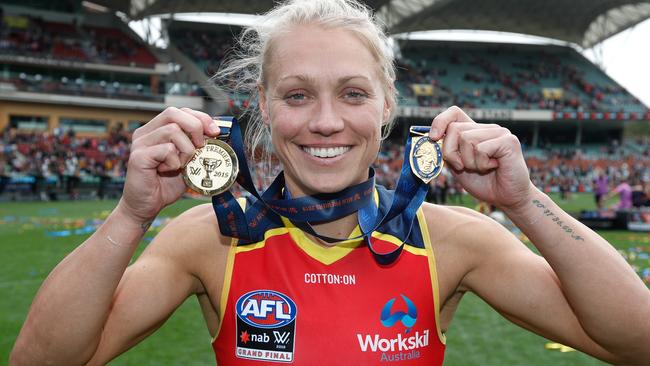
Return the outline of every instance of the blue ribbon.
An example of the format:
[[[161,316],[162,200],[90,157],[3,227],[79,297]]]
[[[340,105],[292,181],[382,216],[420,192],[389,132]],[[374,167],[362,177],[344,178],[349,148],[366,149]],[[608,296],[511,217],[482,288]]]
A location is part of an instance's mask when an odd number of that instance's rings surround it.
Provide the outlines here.
[[[409,237],[417,211],[424,199],[429,186],[416,177],[411,170],[409,155],[411,144],[410,135],[407,141],[401,173],[389,210],[381,218],[377,205],[372,202],[375,182],[374,170],[370,167],[368,180],[335,193],[320,194],[292,199],[284,188],[284,176],[282,171],[261,195],[254,185],[244,152],[242,135],[236,119],[229,117],[219,117],[219,119],[232,121],[230,136],[231,144],[239,161],[239,174],[237,181],[242,187],[256,198],[248,209],[244,211],[229,191],[213,197],[212,201],[222,234],[240,239],[240,243],[250,243],[263,237],[266,230],[273,225],[282,225],[281,216],[286,217],[297,227],[306,232],[330,243],[363,237],[377,262],[382,265],[389,265],[399,257],[405,243],[388,253],[379,253],[374,250],[371,240],[372,233],[388,222],[400,215],[407,226],[405,240]],[[309,223],[335,220],[348,215],[358,211],[358,220],[362,235],[352,238],[332,238],[316,233]],[[429,129],[423,126],[423,132]]]

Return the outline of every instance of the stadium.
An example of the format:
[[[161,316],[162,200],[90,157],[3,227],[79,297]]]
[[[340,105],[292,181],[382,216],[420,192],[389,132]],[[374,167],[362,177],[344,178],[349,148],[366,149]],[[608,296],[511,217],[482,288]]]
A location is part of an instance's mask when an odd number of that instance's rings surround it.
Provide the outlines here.
[[[188,107],[217,115],[238,115],[256,99],[214,82],[212,77],[229,53],[243,25],[237,14],[254,15],[270,10],[274,1],[184,1],[150,0],[82,1],[6,0],[0,4],[0,235],[6,257],[0,279],[2,320],[0,343],[0,359],[7,359],[37,289],[53,267],[94,229],[115,205],[122,191],[132,132],[169,106]],[[533,182],[566,209],[615,245],[648,285],[650,278],[650,109],[581,52],[650,18],[650,3],[629,1],[403,0],[366,0],[388,27],[397,57],[398,121],[375,163],[378,182],[392,188],[398,179],[405,137],[411,125],[429,125],[433,117],[455,104],[480,123],[501,123],[520,139]],[[448,335],[446,364],[453,365],[590,365],[603,364],[581,353],[518,329],[474,296],[467,296]],[[190,298],[157,333],[111,363],[117,365],[170,364],[202,365],[215,363],[196,301]],[[548,38],[553,41],[538,43],[426,40],[411,36],[416,32],[436,30],[474,30],[507,32]],[[499,213],[470,198],[447,171],[430,185],[429,202],[473,207],[499,220]],[[173,217],[202,201],[189,197],[164,210],[148,232],[144,245]],[[220,13],[221,23],[187,19],[185,13]],[[272,171],[258,174],[256,184],[263,188],[281,167],[273,167]],[[623,206],[618,194],[624,185],[629,193],[629,204]],[[598,207],[593,195],[601,194],[608,199]],[[511,228],[527,244],[527,238]],[[136,33],[133,23],[143,25]]]

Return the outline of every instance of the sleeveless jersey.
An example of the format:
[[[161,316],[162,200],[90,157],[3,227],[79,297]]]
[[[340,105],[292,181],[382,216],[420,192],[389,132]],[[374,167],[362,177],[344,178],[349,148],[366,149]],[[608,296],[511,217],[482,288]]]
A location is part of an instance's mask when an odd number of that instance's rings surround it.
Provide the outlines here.
[[[288,363],[299,365],[370,365],[384,363],[414,365],[442,365],[446,340],[439,327],[439,297],[435,261],[424,216],[420,207],[409,238],[404,238],[405,226],[398,217],[373,234],[372,243],[379,253],[392,250],[406,239],[406,244],[399,258],[388,266],[378,265],[362,239],[349,239],[330,247],[319,246],[287,220],[269,229],[259,241],[242,245],[234,239],[229,252],[219,310],[220,327],[212,343],[218,366],[275,364]],[[381,213],[387,212],[394,193],[378,185],[374,195]],[[360,235],[358,227],[350,234],[350,238]]]

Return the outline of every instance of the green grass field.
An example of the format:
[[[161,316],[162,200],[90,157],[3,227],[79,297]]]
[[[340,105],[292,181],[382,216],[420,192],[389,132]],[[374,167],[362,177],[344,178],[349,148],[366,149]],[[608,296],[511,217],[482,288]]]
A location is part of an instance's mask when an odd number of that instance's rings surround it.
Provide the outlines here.
[[[24,203],[0,203],[0,246],[3,258],[0,272],[0,365],[5,363],[32,300],[41,283],[53,267],[89,234],[84,219],[105,217],[115,205],[116,201],[82,201],[78,202]],[[546,340],[523,330],[509,323],[475,296],[466,295],[448,333],[446,365],[596,365],[603,364],[577,352],[548,351],[544,347]],[[204,324],[196,299],[190,298],[167,322],[157,333],[114,361],[111,365],[215,365],[210,343],[210,337]],[[650,240],[648,234],[614,231],[602,232],[620,250],[637,247],[646,247],[645,252],[649,252]],[[578,195],[569,201],[560,203],[568,210],[577,211],[582,208],[593,208],[591,195]],[[160,217],[172,217],[201,201],[183,200],[164,210]],[[634,263],[642,268],[650,267],[647,258],[635,258]],[[468,200],[463,203],[468,206],[474,205]],[[154,235],[156,230],[152,230],[148,236]]]

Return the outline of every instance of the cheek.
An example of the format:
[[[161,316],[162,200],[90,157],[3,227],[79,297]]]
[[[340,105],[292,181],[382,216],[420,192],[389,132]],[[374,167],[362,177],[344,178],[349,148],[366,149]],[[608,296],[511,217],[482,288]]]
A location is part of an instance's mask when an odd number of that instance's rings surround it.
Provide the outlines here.
[[[270,107],[271,114],[270,112],[269,126],[271,131],[271,135],[273,140],[290,138],[299,133],[301,127],[304,123],[305,119],[304,113],[302,113],[293,108],[289,108],[277,105],[271,104]]]
[[[359,133],[366,136],[370,139],[379,141],[381,134],[381,129],[383,121],[383,109],[378,105],[373,104],[373,105],[363,109],[354,109],[350,115],[356,122],[355,124]]]

